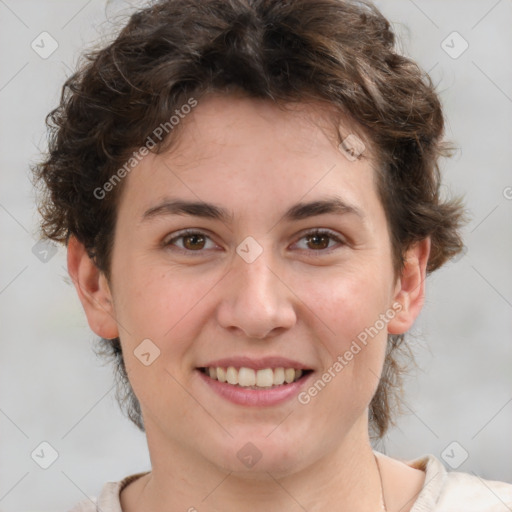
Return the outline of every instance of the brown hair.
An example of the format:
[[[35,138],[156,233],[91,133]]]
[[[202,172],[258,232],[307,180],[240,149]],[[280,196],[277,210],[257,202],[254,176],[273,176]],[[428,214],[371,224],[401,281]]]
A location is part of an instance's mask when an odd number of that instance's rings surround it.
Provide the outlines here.
[[[377,169],[378,190],[389,224],[396,273],[402,268],[404,251],[414,242],[431,237],[431,252],[426,271],[430,273],[463,248],[459,230],[465,216],[460,200],[443,200],[440,196],[439,157],[448,154],[442,140],[444,122],[441,106],[430,78],[414,62],[397,52],[390,24],[370,2],[351,0],[165,0],[136,12],[111,44],[87,54],[78,69],[63,85],[60,105],[48,115],[49,152],[44,161],[34,166],[35,183],[43,186],[40,204],[44,237],[66,243],[71,234],[83,243],[94,262],[108,277],[117,206],[123,182],[99,199],[96,192],[124,165],[136,149],[144,145],[154,129],[167,121],[182,105],[211,91],[231,93],[241,90],[246,95],[280,103],[322,101],[341,116],[354,122],[370,145]],[[380,384],[370,406],[370,425],[381,438],[392,421],[393,401],[401,387],[399,348],[404,346],[404,335],[389,335],[387,354]],[[114,357],[119,378],[118,396],[130,418],[143,430],[139,404],[129,384],[124,367],[120,343],[117,339],[101,341]],[[179,123],[163,141],[158,141],[153,151],[164,151],[179,133]]]

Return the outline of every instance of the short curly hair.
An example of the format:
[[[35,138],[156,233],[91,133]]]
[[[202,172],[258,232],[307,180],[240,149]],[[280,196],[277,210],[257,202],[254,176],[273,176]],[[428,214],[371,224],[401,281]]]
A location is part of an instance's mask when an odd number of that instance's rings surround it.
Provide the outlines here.
[[[111,254],[117,207],[123,188],[122,182],[100,198],[97,192],[146,140],[155,127],[163,124],[192,97],[199,98],[211,92],[242,93],[249,97],[262,98],[280,105],[296,102],[321,101],[342,119],[351,121],[370,144],[377,173],[378,193],[385,210],[390,233],[395,273],[401,272],[405,252],[414,242],[431,237],[431,251],[427,266],[429,274],[463,249],[460,231],[464,216],[461,198],[441,199],[439,157],[449,155],[449,148],[443,140],[444,122],[441,105],[430,77],[396,48],[395,35],[388,21],[371,2],[352,0],[161,0],[134,13],[115,39],[103,48],[89,51],[63,86],[59,106],[48,114],[49,150],[44,160],[33,166],[34,181],[41,189],[39,204],[43,237],[66,244],[72,235],[82,243],[97,266],[109,279]],[[399,349],[406,347],[403,335],[388,335],[388,346],[382,375],[369,410],[370,427],[379,439],[393,423],[402,383],[402,362]],[[144,430],[139,404],[126,375],[119,338],[100,341],[102,347],[114,357],[118,376],[118,399],[133,422]],[[162,152],[180,135],[180,124],[151,150]]]

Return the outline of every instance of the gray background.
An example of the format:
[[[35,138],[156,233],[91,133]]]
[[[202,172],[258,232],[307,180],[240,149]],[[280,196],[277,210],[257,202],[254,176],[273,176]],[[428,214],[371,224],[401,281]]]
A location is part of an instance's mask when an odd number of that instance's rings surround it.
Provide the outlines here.
[[[0,275],[0,512],[66,510],[86,495],[95,495],[104,482],[150,468],[144,436],[122,416],[115,403],[111,370],[97,359],[92,350],[94,338],[65,272],[65,252],[62,248],[44,264],[41,251],[32,252],[37,240],[37,217],[28,166],[45,146],[44,116],[56,105],[64,79],[76,65],[80,49],[108,33],[123,20],[130,5],[125,2],[0,0],[0,228],[1,232]],[[466,254],[428,278],[426,305],[409,339],[416,353],[419,368],[407,383],[405,413],[397,425],[377,448],[397,457],[411,459],[431,452],[455,467],[467,455],[459,470],[498,480],[512,481],[512,347],[512,273],[510,264],[512,252],[512,64],[512,2],[508,0],[399,0],[376,2],[400,34],[404,51],[417,60],[438,85],[447,116],[447,136],[460,148],[454,158],[443,163],[446,193],[464,194],[472,219],[465,231]],[[43,440],[48,442],[58,451],[58,459],[45,471],[30,456]],[[60,46],[45,60],[30,47],[43,30],[49,32]],[[457,59],[463,41],[451,32],[457,31],[470,45]],[[446,44],[450,57],[440,44],[448,37]]]

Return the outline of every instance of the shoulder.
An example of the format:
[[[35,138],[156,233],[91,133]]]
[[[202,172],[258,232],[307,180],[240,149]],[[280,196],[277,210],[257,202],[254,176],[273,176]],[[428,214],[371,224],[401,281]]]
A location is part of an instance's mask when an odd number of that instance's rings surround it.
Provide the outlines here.
[[[131,475],[118,482],[109,482],[104,485],[99,496],[97,498],[93,497],[83,500],[72,508],[69,512],[122,512],[120,501],[120,493],[122,489],[135,480],[147,474],[148,472]]]
[[[424,485],[410,512],[457,512],[463,510],[467,512],[510,512],[512,508],[512,484],[497,481],[485,480],[476,475],[459,472],[448,472],[439,459],[430,454],[406,463],[415,468],[424,470],[426,474]]]
[[[82,501],[76,505],[71,509],[67,512],[97,512],[97,502],[96,498],[90,498],[87,500]]]
[[[452,472],[448,474],[444,488],[438,503],[439,511],[452,510],[463,505],[467,512],[475,511],[496,512],[510,512],[512,509],[512,485],[504,482],[486,480],[474,475],[457,472]]]

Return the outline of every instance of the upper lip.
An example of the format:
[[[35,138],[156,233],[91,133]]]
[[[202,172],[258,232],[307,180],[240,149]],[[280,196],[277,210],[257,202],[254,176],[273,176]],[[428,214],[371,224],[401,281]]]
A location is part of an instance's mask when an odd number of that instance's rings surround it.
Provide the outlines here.
[[[233,357],[214,360],[199,366],[199,368],[204,367],[224,367],[222,368],[232,367],[239,368],[244,367],[256,370],[270,368],[276,368],[280,367],[307,370],[311,369],[311,367],[297,361],[277,356],[270,356],[262,358],[254,358],[243,356],[238,357]]]

